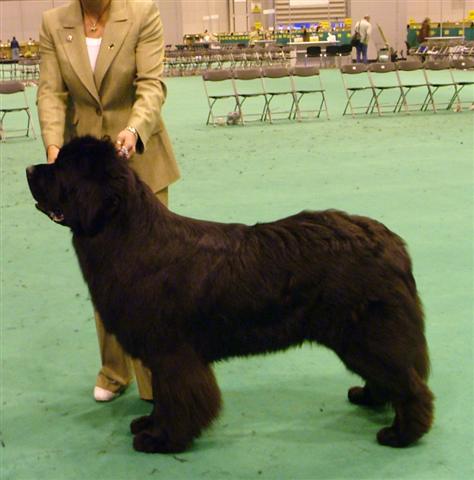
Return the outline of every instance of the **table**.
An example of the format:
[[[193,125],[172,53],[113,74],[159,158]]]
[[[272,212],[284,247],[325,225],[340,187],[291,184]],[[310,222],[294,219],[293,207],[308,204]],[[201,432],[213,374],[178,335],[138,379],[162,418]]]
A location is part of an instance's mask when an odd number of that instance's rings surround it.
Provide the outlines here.
[[[312,58],[308,59],[306,56],[307,48],[313,46],[321,46],[321,53],[324,54],[327,46],[332,45],[338,45],[342,42],[335,40],[337,41],[318,41],[296,42],[289,42],[287,45],[295,48],[296,54],[296,64],[307,64],[312,62],[313,60]]]

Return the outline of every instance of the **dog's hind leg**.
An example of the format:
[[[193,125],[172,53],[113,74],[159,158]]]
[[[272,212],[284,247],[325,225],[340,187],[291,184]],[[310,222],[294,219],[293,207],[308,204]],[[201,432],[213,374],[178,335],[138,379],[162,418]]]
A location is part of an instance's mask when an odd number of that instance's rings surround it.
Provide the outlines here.
[[[381,429],[377,435],[377,439],[380,444],[395,447],[404,447],[416,441],[430,429],[433,419],[433,406],[434,396],[426,384],[419,376],[415,369],[411,368],[407,373],[407,378],[404,380],[409,383],[405,392],[394,393],[392,400],[396,415],[392,426]]]
[[[354,387],[349,390],[349,400],[356,404],[372,406],[378,405],[388,402],[392,403],[396,413],[395,419],[392,425],[379,431],[377,439],[380,444],[396,447],[401,447],[409,445],[418,439],[430,429],[433,419],[433,395],[420,374],[416,363],[412,366],[403,366],[388,355],[370,355],[367,351],[355,353],[349,349],[344,356],[343,360],[349,368],[365,378],[367,383],[364,387]],[[423,346],[418,356],[426,357],[426,350]],[[423,367],[421,371],[427,372]]]
[[[151,417],[142,417],[131,423],[132,433],[136,434],[133,442],[135,450],[151,453],[157,452],[164,453],[172,453],[184,451],[218,415],[221,405],[221,396],[212,369],[189,347],[183,346],[174,353],[155,358],[152,363],[154,407]]]

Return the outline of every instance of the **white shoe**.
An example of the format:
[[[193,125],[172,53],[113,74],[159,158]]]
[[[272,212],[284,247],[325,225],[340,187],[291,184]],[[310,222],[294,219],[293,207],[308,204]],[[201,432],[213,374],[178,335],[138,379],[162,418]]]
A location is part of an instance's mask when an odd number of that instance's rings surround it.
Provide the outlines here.
[[[108,402],[114,399],[119,396],[119,393],[115,393],[97,386],[95,386],[93,394],[94,395],[94,399],[98,402]]]

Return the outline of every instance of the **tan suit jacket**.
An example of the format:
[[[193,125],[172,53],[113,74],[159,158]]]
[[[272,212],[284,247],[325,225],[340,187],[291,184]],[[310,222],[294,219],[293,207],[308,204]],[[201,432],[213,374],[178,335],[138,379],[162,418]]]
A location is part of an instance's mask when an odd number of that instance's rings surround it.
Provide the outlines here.
[[[166,96],[166,88],[161,79],[164,53],[162,25],[159,12],[153,0],[113,0],[108,21],[106,25],[94,72],[91,68],[86,45],[81,9],[79,0],[73,0],[70,4],[44,12],[40,36],[41,62],[38,95],[38,108],[43,140],[46,147],[52,144],[60,147],[72,137],[89,134],[99,137],[107,134],[113,141],[119,132],[129,125],[135,127],[139,134],[136,153],[131,160],[131,166],[155,192],[161,190],[180,177],[168,134],[161,118],[161,109]]]

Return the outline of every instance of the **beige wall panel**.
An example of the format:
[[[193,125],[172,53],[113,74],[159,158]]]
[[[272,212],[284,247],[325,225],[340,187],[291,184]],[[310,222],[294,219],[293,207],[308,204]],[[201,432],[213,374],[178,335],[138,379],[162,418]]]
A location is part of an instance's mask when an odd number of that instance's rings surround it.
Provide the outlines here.
[[[201,33],[206,29],[211,32],[225,32],[228,28],[228,13],[227,0],[181,0],[182,6],[183,33]],[[217,18],[210,18],[217,16]]]
[[[162,20],[164,32],[164,40],[166,45],[173,45],[182,43],[183,35],[182,9],[181,2],[174,0],[158,0],[157,2],[160,12]]]

